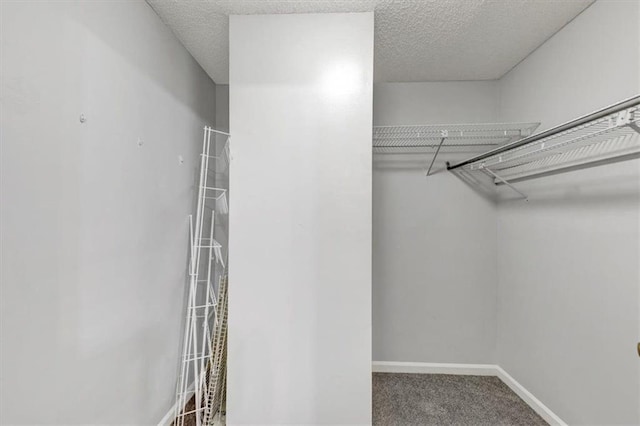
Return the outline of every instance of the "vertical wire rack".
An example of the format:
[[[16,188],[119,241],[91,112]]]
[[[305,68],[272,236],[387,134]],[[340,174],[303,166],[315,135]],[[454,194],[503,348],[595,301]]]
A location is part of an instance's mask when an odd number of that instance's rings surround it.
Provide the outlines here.
[[[230,134],[205,126],[200,161],[195,214],[189,216],[189,232],[190,248],[188,270],[188,283],[186,315],[176,391],[176,410],[173,425],[177,426],[194,425],[199,426],[220,423],[223,416],[226,378],[227,294],[228,222],[229,204],[228,174],[230,159]]]

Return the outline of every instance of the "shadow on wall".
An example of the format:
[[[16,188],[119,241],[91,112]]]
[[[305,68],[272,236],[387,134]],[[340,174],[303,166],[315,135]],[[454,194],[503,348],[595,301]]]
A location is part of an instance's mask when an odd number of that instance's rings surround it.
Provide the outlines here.
[[[433,167],[432,176],[427,177],[426,173],[432,158],[432,154],[374,154],[373,164],[374,170],[385,171],[413,171],[423,175],[425,179],[436,179],[442,174],[449,174],[453,175],[479,196],[494,202],[514,204],[535,205],[547,204],[551,207],[561,207],[567,204],[597,205],[603,203],[640,203],[640,160],[636,160],[584,169],[513,183],[515,188],[527,195],[528,201],[505,184],[495,185],[490,177],[483,173],[466,171],[459,169],[448,171],[445,166],[447,161],[454,163],[468,158],[469,153],[459,153],[455,155],[447,154],[437,159]]]
[[[455,176],[477,194],[486,199],[495,202],[499,200],[498,190],[496,186],[488,176],[482,173],[470,173],[460,169],[450,171],[450,173]],[[518,196],[517,200],[521,200],[522,198]]]
[[[483,198],[492,201],[498,200],[498,191],[488,177],[483,174],[478,173],[472,174],[457,170],[453,171],[447,171],[447,163],[454,163],[465,160],[473,155],[477,155],[477,152],[459,152],[454,154],[450,153],[444,154],[438,157],[433,165],[431,175],[427,177],[427,171],[433,158],[432,154],[375,154],[373,162],[374,170],[385,171],[414,171],[425,179],[440,179],[449,174],[456,177],[475,193]]]
[[[611,203],[636,205],[640,204],[640,159],[628,162],[581,170],[514,183],[515,187],[527,195],[529,199],[528,206],[544,206],[548,208],[562,208],[567,205],[588,205],[594,208],[600,208]],[[497,190],[500,201],[518,202],[516,200],[506,200],[512,190],[504,185],[498,185]]]
[[[134,67],[191,111],[212,111],[215,103],[215,97],[210,96],[209,92],[201,90],[203,82],[211,79],[186,50],[180,53],[183,57],[179,61],[173,56],[167,54],[167,45],[181,46],[180,43],[159,18],[148,4],[143,3],[145,13],[149,15],[149,19],[141,20],[138,14],[131,14],[131,6],[125,2],[92,2],[90,7],[68,9],[73,21],[90,33],[117,55],[126,58],[126,62]],[[155,33],[152,37],[162,39],[162,43],[145,43],[146,49],[140,49],[140,43],[132,43],[131,39],[147,33],[139,31],[140,22],[145,22],[150,26],[149,30]],[[203,123],[213,124],[215,117],[199,116]],[[181,66],[185,60],[194,63],[188,66]],[[114,27],[118,27],[118,31],[114,31]]]
[[[433,158],[433,153],[374,153],[373,158],[373,166],[377,169],[397,169],[401,170],[408,169],[424,169],[425,174]],[[432,173],[447,172],[446,166],[446,162],[455,163],[466,160],[471,157],[479,153],[476,151],[459,151],[454,153],[448,152],[449,153],[441,152],[436,159],[433,166]]]

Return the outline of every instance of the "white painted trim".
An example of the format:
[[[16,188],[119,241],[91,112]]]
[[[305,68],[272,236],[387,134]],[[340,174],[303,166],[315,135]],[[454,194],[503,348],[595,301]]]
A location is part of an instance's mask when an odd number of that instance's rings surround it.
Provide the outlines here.
[[[431,374],[443,374],[466,375],[497,376],[496,365],[486,364],[468,364],[446,363],[400,362],[372,361],[372,372],[379,372],[402,373]]]
[[[160,421],[157,426],[170,426],[173,421],[175,417],[175,412],[177,404],[177,400],[173,405]]]
[[[528,405],[547,422],[552,426],[569,426],[565,422],[504,370],[500,366],[492,364],[465,364],[443,363],[401,362],[372,361],[372,372],[401,373],[430,374],[478,375],[487,376],[496,376],[501,380]]]
[[[567,426],[567,424],[558,416],[518,382],[503,369],[496,365],[497,377],[501,379],[515,393],[524,401],[539,415],[552,426]]]
[[[171,426],[171,425],[175,418],[175,413],[177,408],[178,400],[173,405],[160,421],[157,426]],[[188,387],[186,401],[189,401],[195,392],[195,383],[193,383]]]

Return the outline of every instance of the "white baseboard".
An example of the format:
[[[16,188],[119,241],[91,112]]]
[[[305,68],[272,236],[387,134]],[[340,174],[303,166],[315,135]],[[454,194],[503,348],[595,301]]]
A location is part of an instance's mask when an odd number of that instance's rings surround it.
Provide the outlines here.
[[[568,426],[565,422],[511,376],[503,369],[497,365],[491,364],[468,364],[446,363],[400,362],[373,361],[372,366],[372,372],[403,373],[432,374],[474,375],[483,376],[496,376],[500,379],[539,415],[552,426]],[[175,403],[158,424],[158,426],[170,426],[174,419],[177,403]],[[194,391],[193,383],[189,388],[189,392],[187,400],[189,400]]]
[[[430,374],[478,375],[487,376],[496,376],[501,380],[539,415],[552,426],[567,426],[566,423],[519,383],[503,369],[497,365],[491,364],[466,364],[444,363],[399,362],[374,361],[372,367],[372,372],[401,373]]]
[[[402,373],[431,374],[443,374],[466,375],[496,376],[496,366],[489,364],[467,364],[445,363],[400,362],[374,361],[372,364],[372,372],[379,372]]]
[[[565,422],[518,382],[503,369],[496,365],[497,377],[501,379],[506,385],[524,401],[539,415],[548,423],[553,426],[568,426]]]
[[[171,425],[175,418],[176,411],[179,407],[178,406],[178,400],[174,404],[159,422],[157,426],[171,426]],[[195,383],[192,383],[188,388],[186,397],[185,401],[189,401],[195,392]]]

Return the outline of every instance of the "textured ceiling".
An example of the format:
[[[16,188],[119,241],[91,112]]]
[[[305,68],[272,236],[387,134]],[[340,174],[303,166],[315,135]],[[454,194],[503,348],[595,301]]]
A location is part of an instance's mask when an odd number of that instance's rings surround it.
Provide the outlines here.
[[[223,84],[228,82],[228,14],[263,14],[353,12],[375,11],[375,80],[389,82],[459,80],[487,80],[499,78],[593,2],[592,0],[279,0],[147,0],[162,19],[167,24],[216,83]]]

